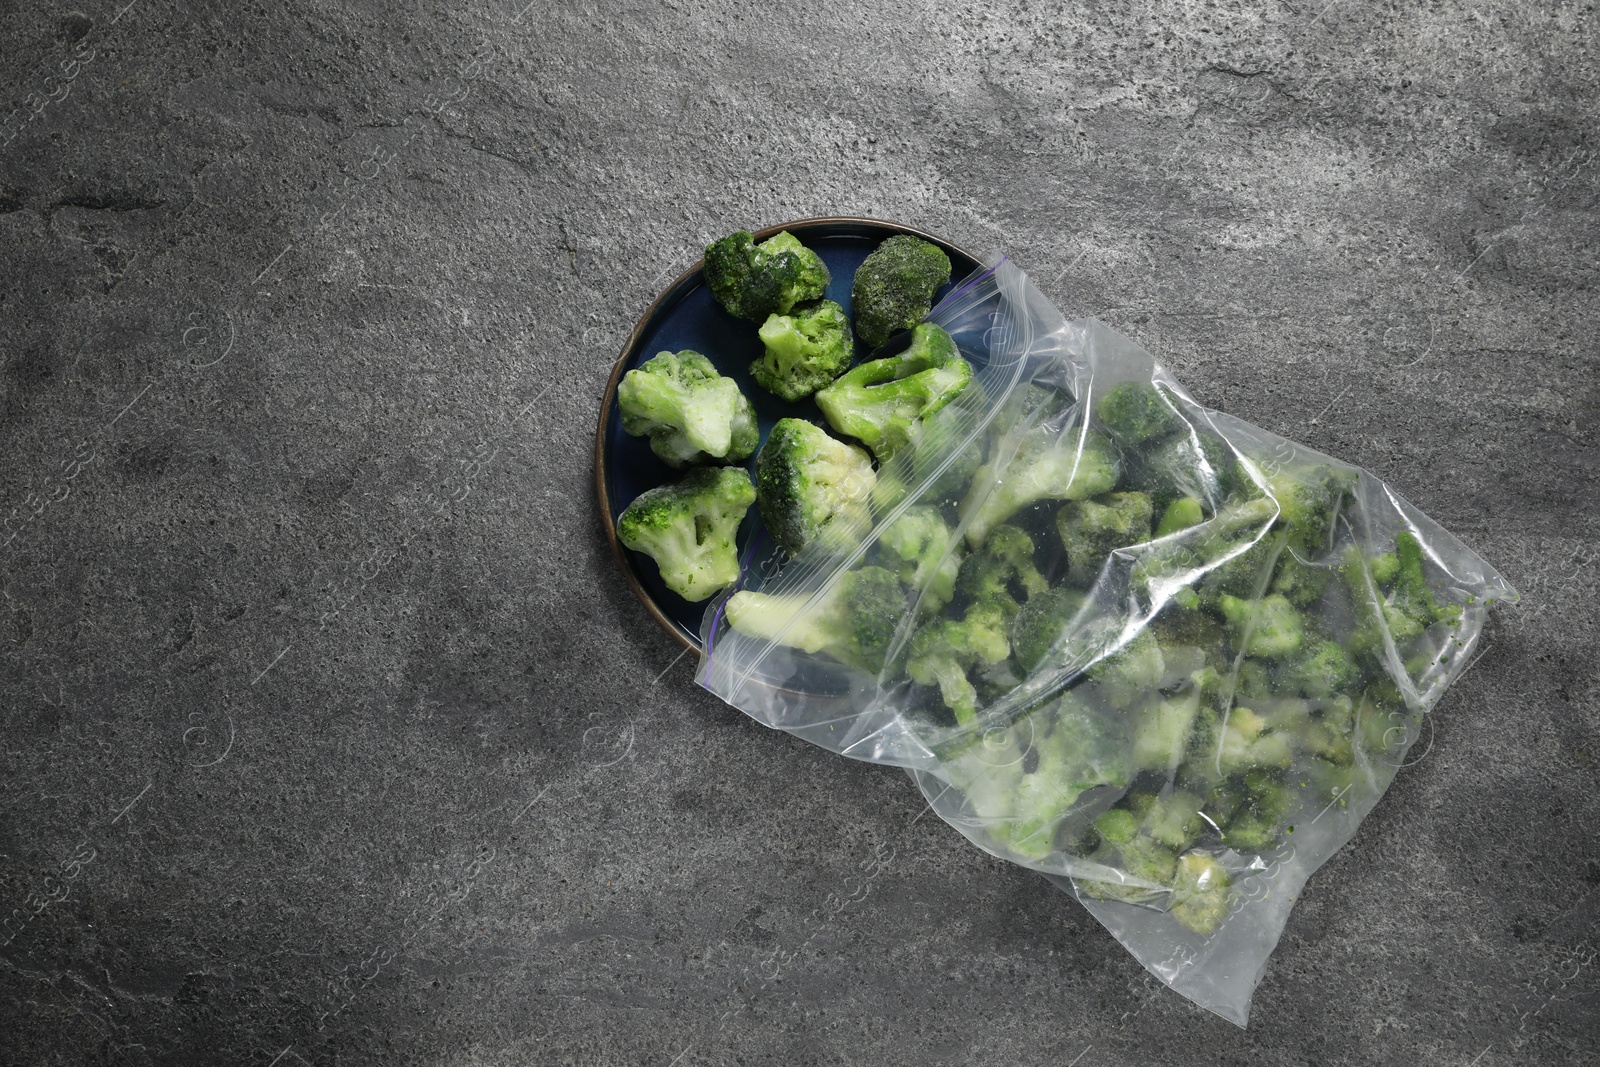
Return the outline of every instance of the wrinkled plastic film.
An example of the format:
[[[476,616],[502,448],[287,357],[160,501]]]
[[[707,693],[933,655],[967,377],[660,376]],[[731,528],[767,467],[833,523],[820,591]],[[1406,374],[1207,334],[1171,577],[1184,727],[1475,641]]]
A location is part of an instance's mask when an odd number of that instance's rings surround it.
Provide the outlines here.
[[[918,561],[879,671],[742,634],[726,625],[721,599],[705,614],[700,684],[756,719],[850,758],[908,768],[938,815],[986,851],[1038,871],[1076,896],[1146,967],[1181,994],[1240,1025],[1291,907],[1310,875],[1348,839],[1388,786],[1429,710],[1470,659],[1489,605],[1517,595],[1492,567],[1371,475],[1197,403],[1146,351],[1093,319],[1068,323],[1015,265],[1005,259],[965,280],[931,315],[974,366],[973,384],[921,427],[915,445],[879,465],[873,522],[851,553],[769,557],[747,569],[741,587],[822,609],[852,570],[894,562],[890,546],[908,515],[937,516],[950,530],[947,549]],[[1106,420],[1111,394],[1143,397],[1156,430],[1142,437]],[[974,595],[1001,545],[1013,546],[1006,586]],[[948,633],[987,635],[979,652],[935,640]],[[1118,521],[1141,532],[1117,543]]]

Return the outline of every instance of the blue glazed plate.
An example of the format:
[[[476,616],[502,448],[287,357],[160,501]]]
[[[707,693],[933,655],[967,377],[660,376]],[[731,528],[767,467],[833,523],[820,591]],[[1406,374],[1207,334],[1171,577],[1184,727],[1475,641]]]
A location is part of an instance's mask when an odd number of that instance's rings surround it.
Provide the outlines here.
[[[701,617],[712,600],[691,604],[664,587],[653,559],[623,547],[616,535],[615,518],[642,492],[683,477],[660,461],[650,449],[648,439],[628,436],[623,430],[615,393],[621,377],[659,352],[692,349],[708,357],[720,373],[734,380],[756,408],[763,443],[774,422],[787,416],[822,422],[821,413],[810,399],[794,403],[783,401],[756,385],[748,375],[748,365],[763,354],[756,323],[731,316],[715,302],[704,282],[701,262],[696,262],[653,301],[628,338],[609,378],[602,403],[596,437],[596,488],[605,531],[629,584],[651,615],[680,643],[698,652]],[[826,296],[852,314],[851,291],[854,273],[866,256],[887,237],[904,233],[923,238],[943,248],[952,260],[952,278],[957,283],[979,267],[976,257],[938,237],[907,226],[863,218],[835,217],[802,220],[769,227],[753,234],[758,242],[786,229],[819,254],[832,273]],[[742,560],[760,530],[760,514],[753,506],[740,531],[738,545]],[[751,565],[761,567],[774,550],[764,538]],[[935,303],[949,290],[948,285],[935,294]],[[866,354],[858,341],[857,360]]]

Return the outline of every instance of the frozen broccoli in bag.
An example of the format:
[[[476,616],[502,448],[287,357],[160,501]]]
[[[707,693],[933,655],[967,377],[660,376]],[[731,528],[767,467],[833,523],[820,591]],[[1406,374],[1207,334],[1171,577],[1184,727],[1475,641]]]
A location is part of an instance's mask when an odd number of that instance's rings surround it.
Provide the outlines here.
[[[780,436],[767,526],[778,541],[835,543],[827,561],[811,553],[728,600],[725,620],[709,612],[704,636],[716,642],[700,682],[759,720],[853,757],[909,768],[935,811],[981,848],[1042,873],[1079,900],[1170,987],[1240,1025],[1293,899],[1378,802],[1431,710],[1476,647],[1489,606],[1517,595],[1490,566],[1371,475],[1197,403],[1143,350],[1095,321],[1067,322],[1007,259],[965,281],[917,331],[923,339],[942,332],[972,373],[944,410],[930,410],[941,389],[910,384],[925,368],[855,369],[817,394],[830,426],[870,447],[879,462],[873,483],[868,455],[813,428]],[[842,688],[827,663],[858,670]],[[848,536],[828,532],[840,515]]]

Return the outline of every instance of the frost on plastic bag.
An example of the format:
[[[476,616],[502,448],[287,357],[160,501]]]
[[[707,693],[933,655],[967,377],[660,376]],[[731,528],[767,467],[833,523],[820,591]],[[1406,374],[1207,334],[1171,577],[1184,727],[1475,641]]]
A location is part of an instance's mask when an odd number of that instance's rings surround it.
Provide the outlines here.
[[[1078,898],[1150,971],[1193,1001],[1243,1026],[1253,991],[1305,880],[1345,841],[1388,786],[1428,711],[1467,662],[1490,604],[1517,594],[1490,566],[1371,475],[1197,404],[1144,350],[1094,320],[1067,323],[1007,259],[967,280],[928,318],[949,332],[975,371],[971,384],[876,467],[871,521],[789,559],[759,541],[748,548],[741,585],[705,614],[700,684],[758,720],[848,757],[908,768],[937,813],[985,850],[1038,871]]]

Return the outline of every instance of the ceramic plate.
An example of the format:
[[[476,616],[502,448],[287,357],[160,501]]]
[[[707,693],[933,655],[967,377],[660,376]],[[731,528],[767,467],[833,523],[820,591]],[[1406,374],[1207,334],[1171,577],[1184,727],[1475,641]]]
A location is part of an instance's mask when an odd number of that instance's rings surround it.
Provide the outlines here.
[[[701,262],[696,262],[654,300],[629,336],[609,378],[601,407],[596,439],[596,488],[606,533],[629,584],[651,615],[680,643],[698,652],[700,619],[711,600],[691,604],[664,587],[653,559],[623,547],[616,535],[615,519],[639,493],[683,477],[656,458],[646,438],[625,435],[615,395],[620,377],[661,351],[695,350],[709,358],[721,374],[734,380],[756,408],[763,443],[774,422],[788,416],[823,422],[813,401],[785,402],[756,385],[748,375],[749,364],[763,354],[756,323],[731,316],[714,301],[704,281]],[[975,257],[940,238],[907,226],[863,218],[818,218],[785,223],[754,232],[757,242],[786,229],[819,254],[832,275],[825,295],[851,313],[851,286],[857,266],[886,238],[901,233],[916,235],[943,248],[951,259],[953,283],[958,283],[981,265]],[[741,559],[760,527],[759,511],[753,506],[741,528],[738,543]],[[773,548],[765,542],[752,565],[762,567]],[[937,292],[935,302],[948,292],[948,285]],[[866,354],[858,341],[857,359]],[[754,456],[746,466],[753,471]]]

